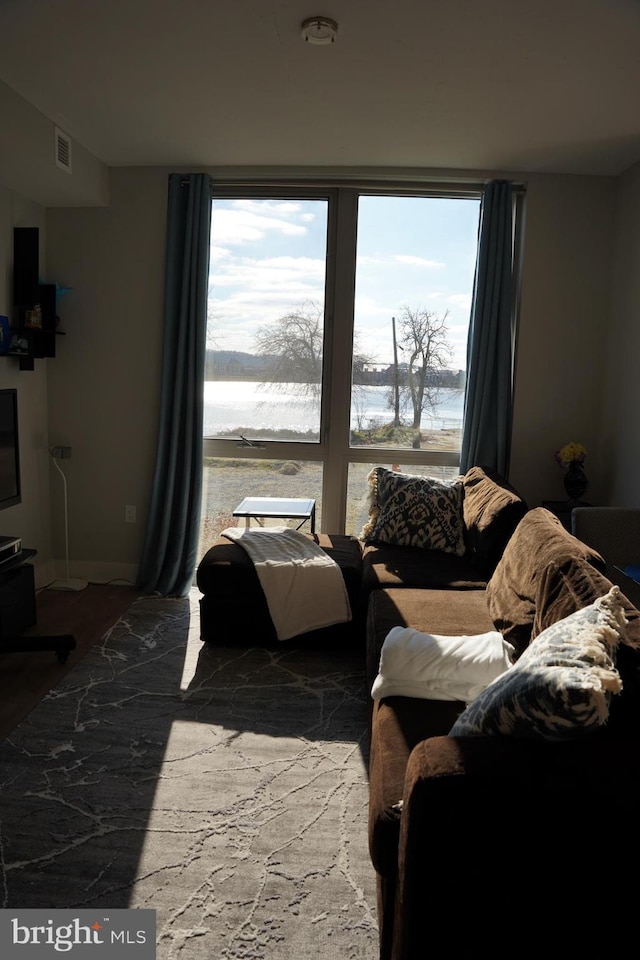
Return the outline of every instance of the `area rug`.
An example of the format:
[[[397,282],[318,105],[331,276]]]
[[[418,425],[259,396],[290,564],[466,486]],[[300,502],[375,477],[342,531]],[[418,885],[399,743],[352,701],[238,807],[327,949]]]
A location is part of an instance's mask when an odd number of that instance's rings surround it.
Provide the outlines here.
[[[358,653],[281,648],[206,646],[199,640],[197,592],[183,600],[144,598],[135,602],[125,616],[0,745],[0,828],[3,908],[155,909],[157,918],[157,958],[198,960],[339,958],[343,960],[373,960],[377,954],[374,876],[367,849],[367,702],[363,659]]]

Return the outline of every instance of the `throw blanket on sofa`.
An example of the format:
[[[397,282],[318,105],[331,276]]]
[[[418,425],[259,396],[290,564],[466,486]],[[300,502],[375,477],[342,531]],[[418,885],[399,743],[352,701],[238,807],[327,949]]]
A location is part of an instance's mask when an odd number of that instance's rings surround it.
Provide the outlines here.
[[[343,575],[338,565],[312,540],[302,533],[286,527],[252,528],[231,527],[222,531],[222,535],[236,543],[246,551],[253,563],[266,599],[278,639],[283,640],[311,631],[351,620],[352,614]]]

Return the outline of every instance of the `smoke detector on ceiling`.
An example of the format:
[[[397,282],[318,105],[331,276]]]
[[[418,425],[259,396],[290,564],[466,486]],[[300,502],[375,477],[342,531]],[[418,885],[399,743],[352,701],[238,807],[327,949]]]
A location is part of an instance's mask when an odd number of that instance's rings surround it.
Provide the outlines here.
[[[306,42],[318,45],[326,45],[334,43],[336,39],[338,27],[337,22],[329,18],[318,16],[314,16],[304,20],[301,27],[302,37]]]

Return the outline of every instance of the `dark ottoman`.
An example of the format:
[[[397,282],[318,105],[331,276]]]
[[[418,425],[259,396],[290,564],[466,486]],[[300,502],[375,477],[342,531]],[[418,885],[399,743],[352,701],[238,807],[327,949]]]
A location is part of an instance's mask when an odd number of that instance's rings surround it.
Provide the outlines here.
[[[295,645],[301,640],[306,646],[347,645],[364,645],[362,619],[360,615],[362,560],[361,543],[356,537],[344,535],[309,534],[310,539],[316,542],[338,565],[343,575],[353,614],[352,621],[315,631],[284,641],[278,641],[271,619],[266,600],[252,561],[243,548],[222,537],[218,539],[201,560],[197,570],[197,586],[203,595],[200,601],[201,638],[204,642],[217,645],[272,646]]]

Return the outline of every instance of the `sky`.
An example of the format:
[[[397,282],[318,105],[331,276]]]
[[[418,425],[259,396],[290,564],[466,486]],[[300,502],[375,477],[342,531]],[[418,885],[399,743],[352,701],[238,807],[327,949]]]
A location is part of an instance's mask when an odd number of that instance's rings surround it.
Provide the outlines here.
[[[451,369],[466,368],[466,344],[477,244],[479,199],[365,196],[359,198],[355,309],[355,327],[359,350],[378,364],[389,364],[393,357],[392,319],[395,315],[398,332],[403,307],[431,311],[441,318],[447,310],[448,337],[452,350]],[[208,349],[255,351],[255,331],[308,301],[322,303],[324,295],[327,217],[326,200],[214,199],[212,214]]]

